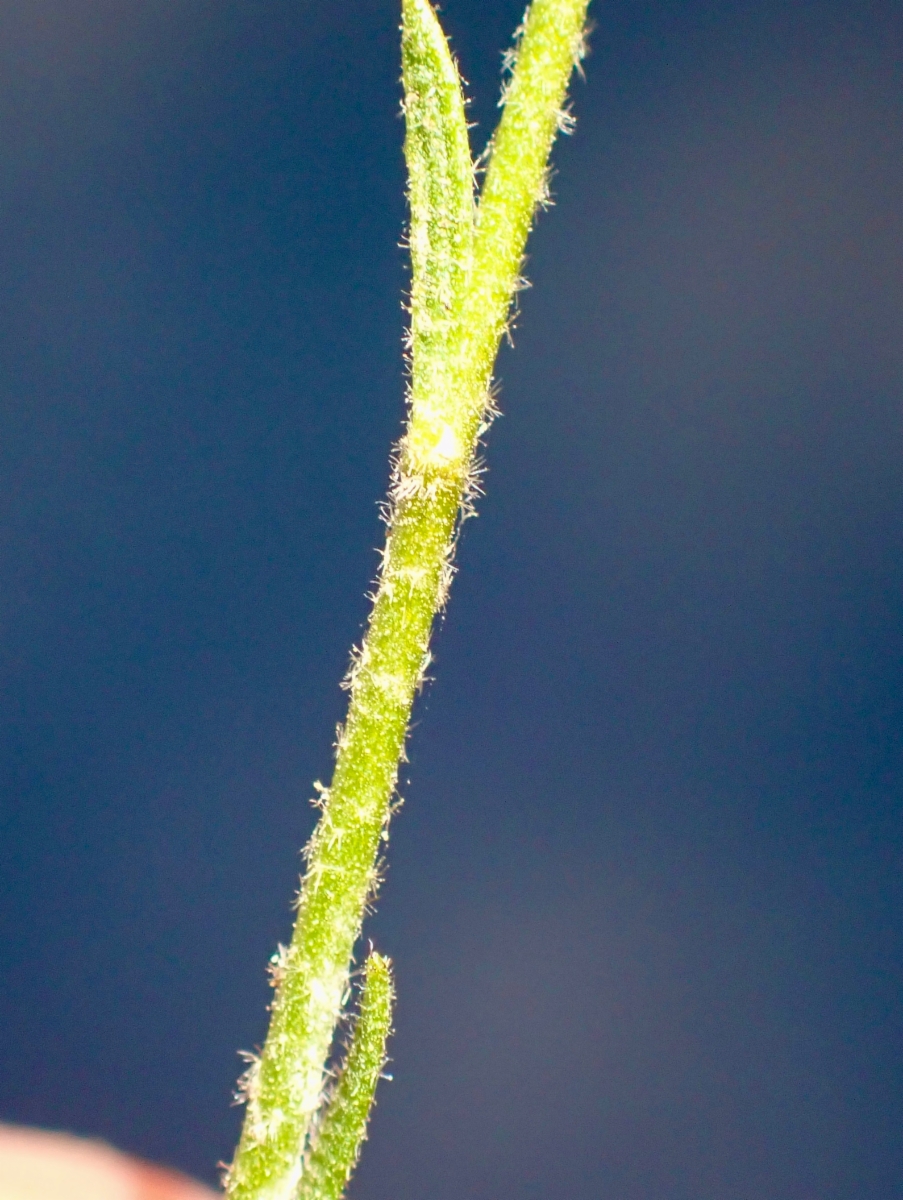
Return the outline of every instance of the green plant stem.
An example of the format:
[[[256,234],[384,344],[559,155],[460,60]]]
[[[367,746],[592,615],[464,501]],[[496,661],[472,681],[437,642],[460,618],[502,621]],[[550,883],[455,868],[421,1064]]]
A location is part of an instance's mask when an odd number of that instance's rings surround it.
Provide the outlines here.
[[[367,960],[360,1008],[346,1062],[327,1105],[312,1134],[312,1145],[308,1152],[297,1194],[298,1200],[339,1200],[359,1157],[377,1084],[386,1062],[386,1045],[392,1020],[393,988],[389,960],[373,952]]]
[[[324,1097],[325,1067],[348,988],[349,967],[367,904],[376,890],[378,848],[387,828],[413,700],[426,666],[431,625],[446,596],[458,514],[468,501],[477,442],[491,414],[489,396],[493,365],[517,284],[527,235],[538,203],[543,199],[546,166],[571,70],[579,55],[587,0],[536,0],[526,16],[480,202],[474,216],[473,179],[459,78],[434,12],[426,0],[403,0],[403,55],[411,220],[411,383],[408,426],[396,455],[382,568],[365,637],[349,673],[350,702],[345,726],[339,731],[334,779],[321,793],[322,814],[308,847],[293,941],[275,962],[276,992],[269,1033],[260,1059],[253,1062],[242,1083],[247,1109],[241,1140],[226,1183],[229,1200],[295,1200],[329,1200],[301,1183],[305,1148]]]

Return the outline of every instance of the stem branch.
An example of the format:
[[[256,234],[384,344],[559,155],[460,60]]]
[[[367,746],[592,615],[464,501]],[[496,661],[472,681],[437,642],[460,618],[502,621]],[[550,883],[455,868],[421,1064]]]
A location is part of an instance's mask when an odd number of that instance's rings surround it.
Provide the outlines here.
[[[580,56],[587,0],[535,0],[524,20],[478,206],[459,75],[429,0],[403,0],[402,49],[412,271],[410,344],[411,368],[408,426],[396,453],[381,571],[366,634],[348,675],[349,709],[338,739],[333,783],[321,792],[322,814],[307,849],[293,941],[275,959],[276,996],[262,1057],[253,1061],[241,1085],[248,1106],[241,1140],[225,1186],[231,1200],[335,1200],[336,1173],[303,1170],[320,1160],[308,1141],[317,1130],[355,1128],[361,1140],[367,1114],[344,1112],[340,1086],[324,1116],[326,1063],[348,993],[350,965],[366,907],[378,884],[378,848],[386,833],[413,700],[424,675],[433,620],[446,598],[458,520],[466,515],[476,447],[492,413],[489,398],[494,361],[508,318],[535,209],[544,199],[548,156],[556,133],[566,123],[561,111],[570,72]],[[382,997],[383,1044],[390,1019],[391,985],[385,960],[373,956],[358,1027],[366,1033],[377,994]]]

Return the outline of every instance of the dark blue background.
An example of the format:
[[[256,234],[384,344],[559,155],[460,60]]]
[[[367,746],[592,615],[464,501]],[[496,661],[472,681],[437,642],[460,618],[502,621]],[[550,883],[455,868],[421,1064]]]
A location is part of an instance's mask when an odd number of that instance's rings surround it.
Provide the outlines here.
[[[556,148],[556,202],[534,237],[515,350],[501,356],[503,418],[489,437],[487,495],[464,537],[448,615],[436,641],[435,682],[420,705],[379,914],[367,931],[396,961],[399,997],[392,1083],[384,1086],[352,1198],[371,1200],[889,1200],[903,1196],[903,835],[903,140],[902,11],[888,2],[612,2],[598,5],[586,83],[574,87],[578,134]],[[288,934],[299,849],[312,827],[311,780],[328,775],[348,649],[359,634],[381,534],[377,511],[402,413],[403,178],[396,7],[379,0],[316,4],[290,0],[5,0],[0,7],[0,615],[2,850],[0,1117],[92,1134],[212,1180],[235,1140],[240,1114],[228,1106],[241,1048],[263,1039],[266,957]],[[520,0],[449,0],[444,18],[474,95],[477,144],[495,119],[499,56],[520,16]]]

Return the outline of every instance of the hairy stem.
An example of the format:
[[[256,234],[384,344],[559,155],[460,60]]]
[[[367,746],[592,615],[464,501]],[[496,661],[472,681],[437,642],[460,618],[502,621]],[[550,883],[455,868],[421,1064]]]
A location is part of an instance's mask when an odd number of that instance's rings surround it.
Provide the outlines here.
[[[339,1200],[359,1157],[377,1084],[386,1062],[386,1043],[391,1029],[393,990],[389,960],[373,952],[367,960],[360,1011],[345,1063],[334,1090],[314,1132],[297,1194],[297,1200]]]
[[[242,1082],[248,1113],[226,1187],[232,1200],[335,1200],[313,1175],[302,1181],[306,1148],[323,1101],[326,1064],[347,991],[350,965],[366,907],[376,889],[378,848],[386,832],[414,696],[423,677],[433,619],[446,599],[457,521],[467,502],[477,443],[491,415],[489,397],[493,365],[517,284],[527,237],[537,205],[543,198],[548,156],[558,127],[568,79],[580,53],[587,0],[535,0],[524,21],[480,202],[474,206],[473,179],[460,79],[429,0],[403,0],[402,49],[410,210],[411,290],[411,375],[408,426],[396,453],[381,571],[366,634],[349,673],[350,709],[338,739],[335,771],[329,789],[321,789],[322,814],[308,847],[293,941],[275,961],[276,994],[267,1041]],[[337,1129],[343,1119],[333,1106],[329,1122]]]

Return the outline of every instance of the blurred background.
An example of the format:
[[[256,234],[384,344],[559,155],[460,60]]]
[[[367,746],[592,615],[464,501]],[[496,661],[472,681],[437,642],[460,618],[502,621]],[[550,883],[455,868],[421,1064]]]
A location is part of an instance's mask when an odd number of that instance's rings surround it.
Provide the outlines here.
[[[419,704],[379,912],[366,933],[397,962],[397,1034],[353,1200],[890,1200],[903,1196],[903,273],[903,10],[888,1],[612,0],[595,8],[591,56],[573,92],[578,132],[556,147],[556,204],[535,231],[514,348],[500,358],[502,417],[489,436],[487,494],[464,535],[450,608],[436,639],[434,681]],[[0,821],[0,1119],[90,1134],[212,1182],[235,1144],[241,1113],[229,1103],[242,1049],[264,1038],[267,956],[287,938],[313,779],[327,779],[349,645],[359,637],[382,532],[377,512],[402,414],[403,164],[396,6],[386,0],[4,0],[0,7]],[[500,55],[521,15],[521,0],[448,0],[443,17],[470,88],[476,148],[495,122]]]

